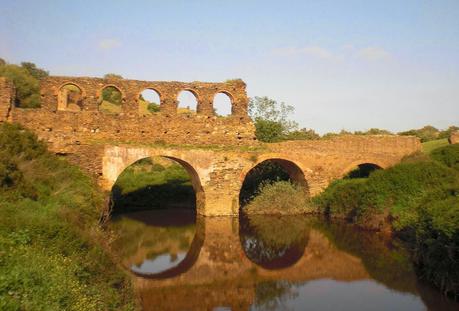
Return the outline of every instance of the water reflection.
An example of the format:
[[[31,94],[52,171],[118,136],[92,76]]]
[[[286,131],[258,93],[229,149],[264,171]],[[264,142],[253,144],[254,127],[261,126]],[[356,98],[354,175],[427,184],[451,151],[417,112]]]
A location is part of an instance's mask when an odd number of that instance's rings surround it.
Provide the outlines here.
[[[402,246],[382,235],[361,231],[347,224],[328,223],[320,219],[300,216],[282,217],[257,216],[238,219],[229,217],[197,218],[196,223],[194,215],[171,210],[146,212],[126,215],[114,221],[111,227],[121,236],[114,244],[123,256],[123,263],[138,275],[135,279],[135,286],[145,310],[353,310],[357,309],[378,310],[457,310],[459,305],[444,298],[436,291],[417,280],[407,253]]]
[[[124,266],[130,269],[133,273],[146,277],[162,278],[169,277],[182,273],[192,266],[198,255],[202,243],[202,238],[196,236],[195,212],[188,209],[174,209],[173,212],[166,210],[146,211],[121,214],[114,217],[110,226],[112,230],[116,231],[118,238],[113,244],[114,249],[122,256]],[[195,254],[194,249],[198,252]]]
[[[242,246],[245,253],[250,260],[258,265],[267,269],[279,269],[291,266],[302,257],[309,237],[309,227],[304,225],[304,219],[293,216],[252,215],[241,215],[240,220],[240,237]]]

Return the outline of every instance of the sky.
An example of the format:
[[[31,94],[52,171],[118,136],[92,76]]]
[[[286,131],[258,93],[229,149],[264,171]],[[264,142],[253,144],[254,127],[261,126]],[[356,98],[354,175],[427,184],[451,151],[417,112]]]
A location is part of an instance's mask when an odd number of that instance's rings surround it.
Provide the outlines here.
[[[295,112],[291,117],[303,127],[311,128],[321,133],[343,130],[364,130],[375,127],[398,131],[421,127],[428,124],[441,128],[459,124],[459,1],[455,0],[315,1],[172,1],[46,1],[0,0],[0,56],[12,64],[30,60],[54,75],[87,76],[102,76],[107,73],[116,73],[130,79],[177,81],[221,81],[240,77],[247,83],[248,96],[266,96],[295,107]]]

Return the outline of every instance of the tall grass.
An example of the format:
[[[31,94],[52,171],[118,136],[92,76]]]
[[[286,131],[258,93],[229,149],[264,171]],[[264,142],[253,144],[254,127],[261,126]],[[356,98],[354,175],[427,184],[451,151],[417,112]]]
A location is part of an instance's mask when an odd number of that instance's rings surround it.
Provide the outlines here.
[[[34,135],[16,125],[2,124],[0,130],[0,310],[129,310],[134,308],[130,285],[126,276],[117,266],[110,255],[106,243],[107,235],[99,229],[98,220],[102,206],[103,198],[92,181],[75,167],[63,160],[47,152],[44,144],[38,141]]]

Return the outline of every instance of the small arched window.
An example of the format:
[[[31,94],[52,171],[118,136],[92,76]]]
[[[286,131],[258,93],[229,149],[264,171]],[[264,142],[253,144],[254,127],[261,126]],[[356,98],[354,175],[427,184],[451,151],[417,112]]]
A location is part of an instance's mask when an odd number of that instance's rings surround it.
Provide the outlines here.
[[[180,92],[178,96],[178,100],[177,113],[182,114],[195,114],[197,110],[197,106],[198,102],[196,95],[192,92],[188,90],[185,90]]]
[[[223,92],[219,92],[214,96],[213,105],[214,113],[218,116],[228,116],[232,114],[232,100],[229,94]]]
[[[99,99],[99,110],[108,113],[113,114],[117,114],[121,112],[122,100],[122,94],[120,90],[114,86],[107,86],[102,89]]]
[[[82,90],[75,84],[71,83],[67,83],[60,88],[58,94],[58,110],[69,111],[82,111]]]
[[[152,114],[160,111],[160,96],[158,92],[153,89],[146,89],[140,93],[138,100],[139,104],[139,114],[144,115],[150,115]]]

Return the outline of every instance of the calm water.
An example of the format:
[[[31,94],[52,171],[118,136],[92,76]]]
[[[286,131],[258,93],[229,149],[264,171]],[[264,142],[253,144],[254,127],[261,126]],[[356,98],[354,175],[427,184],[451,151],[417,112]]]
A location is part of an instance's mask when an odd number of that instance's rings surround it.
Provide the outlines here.
[[[446,300],[437,292],[417,279],[415,275],[407,253],[402,246],[378,234],[361,231],[352,226],[337,223],[331,224],[317,218],[298,216],[256,216],[236,218],[226,217],[198,218],[190,211],[176,209],[125,214],[112,219],[111,228],[120,235],[114,245],[123,258],[123,265],[135,275],[135,285],[145,310],[459,310],[459,304]]]

